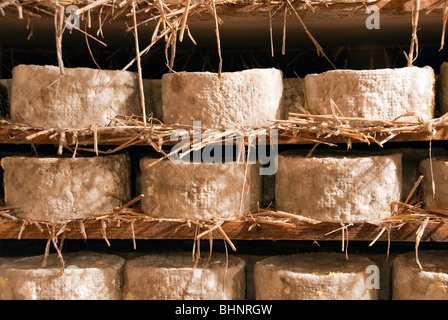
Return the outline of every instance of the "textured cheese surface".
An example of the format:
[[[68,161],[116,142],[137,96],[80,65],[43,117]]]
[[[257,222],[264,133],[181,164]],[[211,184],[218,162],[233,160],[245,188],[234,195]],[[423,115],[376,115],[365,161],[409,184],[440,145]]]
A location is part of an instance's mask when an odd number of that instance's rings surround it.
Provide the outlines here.
[[[289,113],[302,113],[302,109],[304,106],[305,101],[304,96],[304,80],[301,78],[283,78],[283,95],[285,114],[284,118],[288,120]]]
[[[160,79],[143,79],[144,95],[145,99],[146,111],[147,117],[152,113],[154,118],[161,119],[163,114],[162,107],[162,83]]]
[[[110,118],[120,115],[130,115],[134,114],[141,115],[139,106],[138,77],[136,73],[130,72],[123,72],[109,85],[105,88],[106,84],[121,71],[109,70],[99,70],[87,68],[65,68],[63,77],[60,73],[59,68],[54,66],[18,65],[13,70],[11,97],[11,117],[14,122],[21,123],[32,127],[53,128],[83,128],[94,124],[104,126],[110,122]]]
[[[371,265],[376,265],[373,261],[363,256],[351,255],[347,261],[345,254],[321,252],[323,253],[306,253],[290,255],[280,255],[267,258],[256,263],[254,271],[256,299],[261,300],[377,300],[377,291],[366,286],[367,277],[366,268]]]
[[[280,153],[278,161],[278,169],[275,180],[275,187],[276,203],[278,210],[290,212],[321,221],[355,223],[384,218],[390,216],[392,201],[400,201],[402,176],[401,161],[401,154],[375,156],[318,156],[306,157],[292,153]]]
[[[389,252],[389,256],[387,253],[367,253],[366,256],[371,260],[378,266],[379,270],[379,283],[378,296],[378,300],[391,300],[392,296],[392,271],[393,261],[397,254]],[[368,274],[372,274],[371,272]]]
[[[161,218],[176,218],[206,220],[217,218],[239,217],[248,212],[257,209],[257,202],[261,203],[262,183],[258,165],[250,163],[245,177],[245,164],[236,162],[224,163],[205,163],[183,162],[176,164],[170,160],[164,160],[154,165],[150,165],[158,158],[146,157],[140,161],[141,175],[141,189],[144,196],[141,201],[142,209],[145,213]],[[243,199],[240,210],[241,194]]]
[[[4,182],[7,204],[13,206],[20,206],[15,212],[19,217],[53,222],[71,219],[85,218],[99,213],[110,212],[113,208],[121,206],[121,201],[110,195],[112,194],[123,199],[130,199],[130,160],[127,154],[96,157],[58,158],[8,157],[2,159],[2,166],[4,170]]]
[[[434,158],[422,160],[420,163],[420,171],[424,178],[422,182],[422,186],[424,198],[424,204],[426,208],[439,209],[448,209],[448,157],[434,157]],[[433,182],[434,184],[434,191],[433,188]]]
[[[128,261],[125,266],[124,275],[124,286],[123,295],[124,299],[134,300],[240,300],[245,298],[245,264],[243,260],[234,256],[228,255],[228,264],[224,254],[214,253],[206,266],[208,255],[202,256],[199,263],[195,268],[191,252],[172,252],[168,253],[158,253],[142,256]]]
[[[424,120],[428,120],[434,117],[435,93],[434,94],[435,78],[433,69],[429,67],[408,67],[395,69],[359,70],[334,70],[318,74],[310,74],[305,77],[306,98],[309,112],[313,114],[333,114],[331,99],[333,101],[344,117],[360,117],[374,119],[392,120],[404,114],[411,112],[417,113]],[[416,117],[403,117],[402,120],[416,120]],[[339,111],[334,111],[339,115]]]
[[[448,252],[443,250],[419,250],[418,252],[418,257],[423,269],[421,270],[416,260],[415,251],[410,252],[398,255],[393,262],[393,300],[448,300]]]
[[[448,112],[448,62],[443,62],[440,67],[439,84],[438,89],[439,91],[440,107],[442,115]]]
[[[284,118],[284,108],[282,98],[283,89],[282,72],[276,69],[251,69],[243,71],[222,73],[220,80],[217,74],[208,72],[185,72],[163,74],[162,81],[163,118],[166,123],[178,123],[186,125],[192,125],[194,121],[200,121],[203,128],[217,129],[271,125],[270,121]]]
[[[50,254],[45,267],[41,267],[44,257],[40,256],[5,258],[0,265],[0,300],[112,300],[121,299],[122,291],[122,273],[125,260],[115,255],[90,252],[80,252],[76,253],[67,253],[63,255],[65,266],[63,274],[59,275],[61,271],[61,265],[57,254]]]

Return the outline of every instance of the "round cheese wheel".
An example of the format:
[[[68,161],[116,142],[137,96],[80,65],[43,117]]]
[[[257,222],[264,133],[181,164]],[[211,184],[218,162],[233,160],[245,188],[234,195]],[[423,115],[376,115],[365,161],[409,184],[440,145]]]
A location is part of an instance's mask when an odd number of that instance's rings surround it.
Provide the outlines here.
[[[245,295],[245,264],[242,259],[232,256],[227,257],[223,254],[213,253],[210,261],[206,264],[208,257],[202,257],[197,266],[194,265],[191,252],[168,252],[151,254],[132,259],[127,262],[124,271],[124,299],[134,300],[243,300]]]
[[[203,128],[214,129],[227,129],[243,127],[254,127],[272,125],[271,121],[284,118],[284,109],[282,97],[283,90],[282,71],[275,69],[251,69],[238,72],[223,72],[220,80],[218,74],[209,72],[184,72],[164,74],[162,78],[162,90],[163,116],[164,122],[171,124],[176,123],[184,125],[193,125],[196,120]]]
[[[420,162],[420,171],[423,176],[422,186],[425,208],[432,209],[448,209],[448,187],[447,183],[448,177],[448,157],[435,157],[430,159],[425,159]]]
[[[126,116],[141,115],[139,100],[138,77],[136,73],[127,71],[123,72],[109,85],[105,87],[120,71],[112,70],[99,70],[87,68],[65,68],[62,76],[58,67],[54,66],[19,65],[13,68],[12,75],[11,102],[11,118],[13,122],[19,123],[38,128],[83,128],[92,125],[106,126],[112,118],[118,115]]]
[[[405,67],[407,68],[366,70],[333,70],[318,74],[310,74],[305,77],[305,85],[307,106],[310,113],[321,115],[334,113],[339,116],[368,118],[369,119],[392,120],[409,112],[416,113],[422,120],[431,120],[434,116],[435,94],[434,90],[435,82],[434,70],[430,67]],[[399,120],[417,120],[416,117],[405,116]],[[332,106],[332,100],[336,107]]]
[[[6,203],[11,206],[19,206],[13,211],[18,217],[35,220],[54,222],[75,219],[80,219],[111,211],[115,208],[122,205],[121,199],[130,200],[130,158],[126,153],[108,156],[68,158],[7,157],[2,159],[1,163],[4,170],[4,182]]]
[[[401,165],[402,154],[366,156],[319,155],[308,157],[292,152],[279,153],[278,168],[275,179],[275,189],[276,205],[278,210],[294,213],[320,221],[350,223],[357,223],[389,217],[391,213],[391,205],[393,201],[400,201],[402,176]]]
[[[236,162],[213,163],[181,161],[177,164],[169,159],[153,164],[159,159],[151,157],[143,157],[140,162],[141,174],[141,189],[144,196],[141,201],[142,210],[146,213],[159,218],[175,218],[199,220],[207,220],[219,218],[241,217],[249,211],[254,211],[261,202],[262,190],[262,182],[259,172],[260,166],[256,164],[249,164],[246,172],[245,164]]]
[[[377,300],[377,291],[374,287],[374,283],[368,278],[371,274],[368,268],[376,266],[374,262],[364,256],[350,255],[347,261],[345,254],[321,252],[323,253],[309,253],[273,256],[262,260],[255,264],[254,275],[256,299],[261,300]]]
[[[392,288],[393,296],[393,300],[448,300],[448,253],[443,250],[419,250],[418,257],[422,267],[421,270],[417,262],[415,251],[401,254],[396,257],[393,261]]]
[[[122,279],[125,260],[115,255],[90,252],[79,252],[77,253],[67,253],[63,254],[65,265],[64,271],[60,276],[61,264],[56,254],[50,254],[45,267],[41,267],[44,255],[24,257],[5,258],[0,265],[0,300],[116,300],[122,298]]]

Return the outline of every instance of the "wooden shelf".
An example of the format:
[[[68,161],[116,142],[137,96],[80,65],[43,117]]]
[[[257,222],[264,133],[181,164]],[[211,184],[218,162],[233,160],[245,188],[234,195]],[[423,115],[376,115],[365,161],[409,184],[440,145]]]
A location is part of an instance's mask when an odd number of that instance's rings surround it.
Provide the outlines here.
[[[286,240],[339,241],[343,239],[341,225],[337,223],[324,223],[312,224],[304,222],[288,222],[288,224],[259,222],[255,226],[252,220],[236,221],[224,221],[221,227],[229,239],[234,240]],[[138,220],[133,223],[127,222],[122,222],[118,225],[115,221],[105,223],[105,229],[98,220],[90,220],[84,223],[85,232],[88,239],[103,239],[105,234],[107,239],[195,239],[196,225],[183,222],[171,221]],[[15,221],[0,218],[0,239],[18,239],[20,234],[20,239],[48,239],[49,233],[44,224],[41,231],[35,224],[27,224],[22,230],[23,222],[19,220]],[[415,241],[417,232],[422,223],[421,221],[410,221],[390,228],[390,236],[388,240],[388,232],[384,231],[377,241]],[[374,241],[382,231],[383,226],[366,223],[361,223],[346,227],[344,239],[351,241]],[[429,221],[424,231],[421,241],[448,242],[448,223],[441,221]],[[79,222],[74,221],[67,224],[68,230],[65,235],[65,239],[84,239]],[[213,239],[224,239],[223,234],[214,229],[212,233]],[[209,229],[201,228],[199,233]],[[209,239],[207,234],[203,239]]]
[[[180,140],[170,141],[168,136],[159,140],[151,136],[151,130],[145,130],[144,127],[102,127],[97,129],[97,137],[96,141],[97,145],[118,146],[125,144],[145,146],[150,146],[155,144],[159,146],[177,144]],[[58,145],[61,141],[61,135],[55,131],[49,131],[28,128],[24,128],[12,125],[0,125],[0,144],[14,144],[18,145],[29,144]],[[298,128],[297,132],[293,132],[286,130],[278,130],[278,144],[314,144],[317,142],[339,144],[344,144],[348,141],[347,137],[332,135],[328,137],[323,136],[319,136],[314,132]],[[399,133],[387,142],[404,142],[435,141],[441,141],[448,140],[448,126],[439,126],[434,128],[434,132],[427,131],[419,132],[407,132]],[[77,141],[80,146],[93,146],[95,143],[94,131],[86,129],[75,134],[69,131],[65,132],[65,140],[68,146],[74,146]],[[377,133],[374,138],[378,141],[388,138],[388,134],[384,133]],[[350,143],[366,143],[366,141],[351,139]],[[269,136],[265,142],[270,143]],[[34,136],[33,138],[29,139],[30,136]]]

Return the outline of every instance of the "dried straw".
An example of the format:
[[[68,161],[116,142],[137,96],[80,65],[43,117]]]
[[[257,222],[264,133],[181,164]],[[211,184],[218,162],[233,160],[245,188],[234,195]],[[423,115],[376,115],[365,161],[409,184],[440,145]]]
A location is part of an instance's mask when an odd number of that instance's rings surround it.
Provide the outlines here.
[[[413,4],[412,13],[412,28],[411,43],[409,53],[408,55],[404,55],[407,57],[408,63],[408,67],[411,67],[417,58],[418,52],[418,41],[417,32],[419,16],[420,6],[420,0],[414,0]],[[415,52],[415,58],[414,55],[414,50]]]
[[[136,15],[136,6],[135,1],[132,1],[133,23],[134,21],[134,36],[135,40],[136,56],[137,65],[138,77],[139,92],[140,96],[140,101],[143,118],[144,126],[146,126],[146,111],[145,102],[144,91],[141,65],[140,52],[138,36],[137,20]]]

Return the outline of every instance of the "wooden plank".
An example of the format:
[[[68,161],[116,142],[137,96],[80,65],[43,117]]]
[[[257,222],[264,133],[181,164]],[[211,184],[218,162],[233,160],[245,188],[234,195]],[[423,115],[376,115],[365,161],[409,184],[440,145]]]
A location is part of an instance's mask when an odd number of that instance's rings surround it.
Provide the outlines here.
[[[168,137],[160,141],[151,137],[150,133],[142,132],[142,128],[136,128],[128,127],[117,129],[117,127],[104,127],[99,129],[98,134],[98,145],[118,146],[128,142],[138,136],[138,139],[133,142],[133,145],[152,145],[150,140],[154,143],[164,145],[176,145],[180,140],[176,140],[170,141]],[[60,135],[53,132],[38,135],[42,130],[26,128],[22,128],[9,125],[0,125],[0,144],[17,144],[19,145],[28,144],[59,145]],[[278,135],[278,144],[313,144],[317,142],[337,143],[346,143],[348,139],[342,136],[318,137],[315,133],[299,128],[297,135],[294,136],[291,131],[279,130]],[[412,133],[401,133],[388,141],[392,142],[407,142],[430,141],[428,140],[439,141],[448,140],[448,127],[445,126],[441,127],[435,127],[435,133],[426,132]],[[75,137],[71,131],[65,133],[68,146],[74,146],[76,138],[80,146],[93,146],[95,142],[93,133],[87,130]],[[388,137],[386,134],[378,134],[375,139],[380,141]],[[364,143],[366,142],[357,141],[352,139],[351,143]],[[32,139],[26,139],[31,135],[37,135]],[[265,143],[269,144],[270,140],[268,136]]]
[[[326,223],[312,224],[300,222],[292,223],[288,226],[275,223],[258,222],[254,227],[254,221],[226,221],[221,227],[231,240],[304,240],[329,241],[342,240],[342,231],[339,223]],[[105,230],[107,239],[132,239],[135,235],[135,239],[194,239],[196,231],[200,232],[209,230],[205,228],[196,230],[196,225],[192,224],[188,226],[185,222],[141,220],[134,223],[134,233],[130,222],[123,222],[119,225],[115,222],[107,222]],[[47,239],[49,234],[45,225],[42,231],[32,224],[27,225],[22,231],[22,222],[3,219],[0,223],[0,239],[17,239],[21,231],[20,239]],[[344,239],[351,241],[373,241],[381,231],[383,227],[365,223],[347,227]],[[421,241],[448,242],[448,222],[429,221]],[[407,222],[399,228],[394,226],[390,230],[390,241],[398,241],[411,242],[415,241],[417,231],[422,222]],[[93,220],[84,223],[87,239],[104,239],[102,230],[101,222]],[[65,239],[83,239],[79,223],[68,223],[69,231],[65,234]],[[213,239],[223,239],[223,235],[216,230],[212,232]],[[388,241],[387,231],[383,233],[376,241]],[[207,234],[203,239],[209,239]]]

